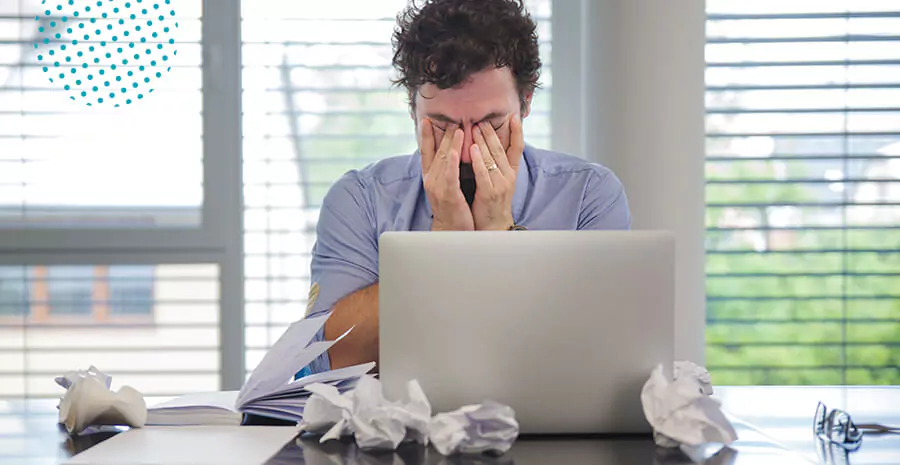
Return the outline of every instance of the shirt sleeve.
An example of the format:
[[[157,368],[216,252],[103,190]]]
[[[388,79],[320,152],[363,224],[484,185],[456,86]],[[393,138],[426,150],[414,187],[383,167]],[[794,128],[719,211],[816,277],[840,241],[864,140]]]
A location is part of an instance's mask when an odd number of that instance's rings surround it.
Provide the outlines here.
[[[357,172],[351,171],[340,178],[331,188],[323,200],[316,229],[317,238],[312,250],[310,284],[318,284],[318,297],[306,316],[318,315],[330,311],[337,302],[344,297],[377,282],[378,258],[376,224],[371,195]],[[315,373],[330,370],[330,360],[326,351],[309,365],[310,372]],[[324,337],[324,327],[315,335],[313,342],[322,341]]]
[[[579,218],[578,230],[629,230],[631,226],[631,217],[627,199],[622,183],[611,170],[599,165],[595,165],[586,184],[582,208]]]

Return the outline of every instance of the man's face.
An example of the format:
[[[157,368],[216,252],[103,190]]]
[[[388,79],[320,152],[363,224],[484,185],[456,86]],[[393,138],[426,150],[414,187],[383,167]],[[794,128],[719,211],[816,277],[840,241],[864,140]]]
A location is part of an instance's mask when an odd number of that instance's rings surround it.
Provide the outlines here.
[[[464,139],[461,162],[465,165],[471,166],[470,148],[474,144],[473,131],[476,125],[481,122],[487,122],[495,129],[504,147],[508,147],[510,138],[509,119],[511,115],[519,114],[521,109],[515,80],[509,68],[496,68],[492,67],[471,75],[469,80],[457,87],[446,89],[440,89],[431,83],[421,87],[415,96],[415,112],[413,116],[416,124],[418,137],[423,119],[429,118],[432,122],[434,129],[435,151],[439,147],[446,129],[454,124],[458,125],[464,130]],[[526,96],[525,112],[520,115],[524,120],[530,109],[531,95]],[[465,176],[473,172],[469,169],[461,169],[461,177]]]

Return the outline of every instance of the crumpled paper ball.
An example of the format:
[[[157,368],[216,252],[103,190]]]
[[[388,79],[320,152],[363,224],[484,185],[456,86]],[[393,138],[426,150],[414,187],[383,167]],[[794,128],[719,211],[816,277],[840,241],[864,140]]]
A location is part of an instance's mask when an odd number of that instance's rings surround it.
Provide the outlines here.
[[[691,379],[695,380],[699,383],[701,392],[709,397],[713,394],[713,387],[711,383],[711,377],[709,373],[705,368],[688,361],[677,361],[673,363],[673,380],[686,379]]]
[[[702,454],[705,445],[714,444],[729,445],[737,439],[737,435],[731,423],[725,416],[718,401],[711,397],[713,390],[709,374],[707,370],[691,362],[683,361],[674,363],[672,381],[666,378],[662,364],[656,367],[643,387],[641,397],[644,413],[654,432],[654,441],[658,446],[668,448],[680,448],[687,456],[696,461]]]
[[[354,390],[341,395],[334,386],[316,383],[306,387],[312,393],[304,409],[303,420],[299,426],[300,431],[322,433],[321,442],[353,434],[359,449],[395,449],[404,441],[415,441],[427,445],[427,430],[431,415],[431,407],[417,380],[410,381],[407,386],[408,394],[408,402],[391,402],[384,397],[381,382],[369,374],[360,379]]]
[[[69,434],[83,434],[104,426],[120,426],[143,427],[147,418],[147,408],[142,394],[129,386],[124,386],[117,391],[111,391],[111,377],[92,366],[87,370],[71,371],[55,379],[56,383],[65,388],[66,392],[59,404],[59,423],[64,425]]]
[[[91,378],[95,379],[106,386],[108,390],[111,386],[111,377],[98,369],[92,365],[86,370],[75,370],[67,372],[63,375],[55,378],[55,382],[60,386],[68,390],[76,381],[87,378]]]
[[[518,436],[519,428],[512,407],[491,401],[478,405],[465,406],[455,411],[431,416],[431,406],[419,383],[414,380],[407,384],[407,402],[392,402],[384,398],[381,382],[369,374],[359,380],[355,390],[340,394],[334,386],[318,383],[306,387],[312,394],[304,407],[303,420],[299,426],[300,431],[321,434],[320,443],[353,435],[358,447],[363,450],[382,449],[395,450],[402,442],[413,441],[425,445],[432,444],[439,453],[446,455],[491,452],[506,453]]]
[[[515,413],[511,407],[490,400],[482,404],[465,406],[455,411],[436,415],[429,424],[428,433],[433,446],[443,455],[462,454],[474,454],[488,452],[505,453],[511,448],[519,433],[519,425],[515,418]]]

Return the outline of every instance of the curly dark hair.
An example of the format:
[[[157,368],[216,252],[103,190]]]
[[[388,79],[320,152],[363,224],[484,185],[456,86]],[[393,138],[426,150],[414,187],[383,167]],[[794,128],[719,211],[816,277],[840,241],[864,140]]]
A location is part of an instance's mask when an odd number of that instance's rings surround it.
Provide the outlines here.
[[[541,68],[536,24],[527,11],[522,0],[427,0],[419,7],[416,0],[412,1],[398,16],[392,40],[394,51],[392,63],[399,75],[392,85],[407,88],[410,107],[415,108],[415,95],[423,84],[431,83],[444,90],[463,83],[473,74],[490,66],[510,68],[516,82],[523,111],[527,94],[540,86],[539,80]]]

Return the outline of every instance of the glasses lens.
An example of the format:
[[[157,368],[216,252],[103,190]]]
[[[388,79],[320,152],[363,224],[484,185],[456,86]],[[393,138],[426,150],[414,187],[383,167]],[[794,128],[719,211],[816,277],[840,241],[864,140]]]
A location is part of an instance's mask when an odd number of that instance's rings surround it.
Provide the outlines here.
[[[846,442],[850,425],[850,419],[848,414],[840,410],[832,410],[828,416],[828,424],[826,433],[831,440],[841,443]]]
[[[827,407],[821,402],[819,402],[817,407],[816,412],[814,419],[814,434],[819,435],[824,434]]]
[[[857,443],[862,442],[863,434],[851,420],[848,414],[848,422],[847,426],[845,442]]]
[[[848,413],[838,409],[828,411],[827,407],[821,402],[818,403],[814,420],[814,432],[818,437],[846,450],[854,450],[860,446],[862,439],[862,433],[852,421]]]
[[[862,434],[852,421],[850,415],[843,411],[839,410],[833,410],[828,416],[828,435],[830,440],[846,449],[851,450],[858,448],[862,440]]]

